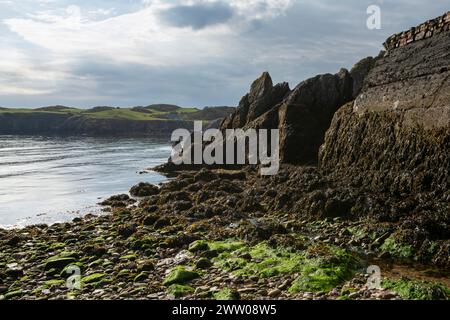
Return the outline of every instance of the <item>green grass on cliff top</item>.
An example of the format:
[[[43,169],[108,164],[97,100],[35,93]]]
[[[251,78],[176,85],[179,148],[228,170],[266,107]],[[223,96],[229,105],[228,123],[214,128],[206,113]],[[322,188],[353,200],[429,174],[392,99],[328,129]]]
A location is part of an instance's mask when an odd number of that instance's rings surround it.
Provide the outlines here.
[[[169,108],[166,112],[163,108],[154,108],[150,107],[141,107],[139,111],[134,108],[110,108],[88,109],[68,108],[64,107],[58,108],[44,108],[36,109],[14,108],[0,108],[0,114],[5,113],[18,114],[34,114],[38,113],[57,114],[65,114],[82,115],[90,118],[103,119],[142,120],[140,121],[151,120],[188,120],[187,115],[189,115],[189,120],[202,120],[200,110],[196,108],[179,108],[175,110]],[[196,113],[199,113],[199,118],[194,117]]]

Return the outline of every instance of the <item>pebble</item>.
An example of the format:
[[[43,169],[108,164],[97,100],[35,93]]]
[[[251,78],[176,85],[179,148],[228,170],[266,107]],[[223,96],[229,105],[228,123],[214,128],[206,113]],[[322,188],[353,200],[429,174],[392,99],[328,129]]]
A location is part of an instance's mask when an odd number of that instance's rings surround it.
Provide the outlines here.
[[[268,293],[268,296],[273,298],[277,297],[281,295],[281,290],[277,289],[272,289],[274,290],[270,290]]]

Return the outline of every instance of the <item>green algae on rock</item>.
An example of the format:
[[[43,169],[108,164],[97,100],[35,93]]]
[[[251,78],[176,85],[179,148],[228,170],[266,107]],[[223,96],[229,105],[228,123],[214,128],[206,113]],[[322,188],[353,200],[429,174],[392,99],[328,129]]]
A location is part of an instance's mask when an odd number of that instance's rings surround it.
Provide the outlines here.
[[[186,285],[177,284],[173,284],[168,287],[167,292],[169,295],[173,295],[176,298],[180,298],[190,294],[194,293],[195,289],[191,287]]]
[[[382,287],[389,290],[393,291],[399,294],[403,299],[412,300],[450,300],[450,289],[445,286],[440,284],[427,281],[413,280],[406,278],[393,280],[389,279],[382,282]]]
[[[383,244],[379,249],[383,252],[387,252],[393,256],[394,257],[402,259],[409,259],[413,257],[413,250],[412,246],[406,244],[402,244],[397,241],[392,235],[391,237],[387,238]]]
[[[213,296],[216,300],[239,300],[240,298],[240,296],[238,292],[232,289],[228,288],[224,288],[219,291],[214,293]]]
[[[92,284],[97,283],[103,280],[107,276],[104,274],[100,273],[96,273],[82,278],[82,283],[87,284]]]
[[[293,293],[303,291],[328,291],[352,277],[360,265],[357,259],[344,250],[336,247],[323,245],[310,247],[306,252],[298,252],[279,247],[275,248],[271,247],[266,242],[262,242],[252,247],[243,246],[239,249],[222,252],[218,257],[213,259],[217,266],[230,271],[237,275],[246,277],[257,276],[261,278],[268,278],[286,274],[300,273],[300,275],[294,282],[288,291]]]
[[[352,278],[361,264],[354,256],[345,250],[337,247],[325,245],[319,245],[308,248],[309,252],[306,259],[301,267],[300,275],[293,283],[289,290],[291,292],[311,291],[316,292],[322,291],[327,292],[339,285]]]
[[[178,266],[174,268],[173,268],[169,274],[168,274],[163,283],[165,286],[169,286],[173,284],[183,284],[188,282],[199,277],[200,275],[196,272],[188,270],[187,270],[185,266]]]
[[[54,269],[58,271],[60,271],[69,265],[76,262],[76,259],[72,257],[56,256],[50,258],[46,261],[44,269],[47,271]]]

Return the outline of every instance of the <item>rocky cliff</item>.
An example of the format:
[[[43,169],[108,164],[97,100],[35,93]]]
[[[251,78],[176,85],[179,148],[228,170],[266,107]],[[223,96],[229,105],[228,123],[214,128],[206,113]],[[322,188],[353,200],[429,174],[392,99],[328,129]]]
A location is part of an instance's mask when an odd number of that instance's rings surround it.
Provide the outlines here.
[[[357,177],[379,189],[402,193],[426,191],[444,192],[449,199],[450,179],[449,173],[450,169],[450,31],[446,29],[428,37],[408,43],[392,44],[393,38],[387,42],[388,51],[378,59],[366,78],[362,91],[354,102],[346,105],[338,111],[328,132],[320,153],[320,167],[327,172],[340,171],[345,172],[350,176]]]
[[[145,107],[121,108],[102,106],[86,109],[80,109],[57,105],[35,109],[14,109],[0,108],[0,134],[24,134],[28,135],[41,134],[110,136],[153,136],[169,138],[173,131],[180,128],[193,129],[193,120],[208,122],[210,127],[218,127],[217,122],[235,110],[233,107],[207,107],[203,109],[189,108],[183,108],[173,105],[152,105]]]
[[[252,84],[249,94],[243,97],[236,111],[222,123],[221,129],[238,128],[280,129],[280,155],[282,162],[296,164],[312,164],[317,162],[317,156],[320,145],[323,143],[326,130],[328,129],[334,114],[340,106],[352,100],[359,92],[362,86],[362,82],[375,61],[373,58],[366,58],[358,63],[350,72],[344,68],[336,74],[328,74],[320,75],[302,82],[291,91],[287,83],[283,83],[273,86],[270,75],[266,72]]]

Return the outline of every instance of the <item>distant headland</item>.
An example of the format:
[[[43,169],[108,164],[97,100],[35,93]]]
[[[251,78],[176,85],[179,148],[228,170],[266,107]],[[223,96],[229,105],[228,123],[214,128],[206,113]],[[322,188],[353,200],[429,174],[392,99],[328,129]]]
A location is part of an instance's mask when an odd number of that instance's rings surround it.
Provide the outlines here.
[[[222,119],[234,111],[234,107],[207,107],[203,109],[193,108],[183,108],[177,105],[165,104],[156,104],[152,105],[124,108],[105,106],[100,106],[89,109],[82,109],[58,105],[33,109],[17,108],[0,108],[0,134],[23,135],[48,134],[53,135],[78,135],[101,136],[148,136],[169,137],[171,132],[178,128],[193,129],[193,121],[199,120],[214,124],[215,120]]]

